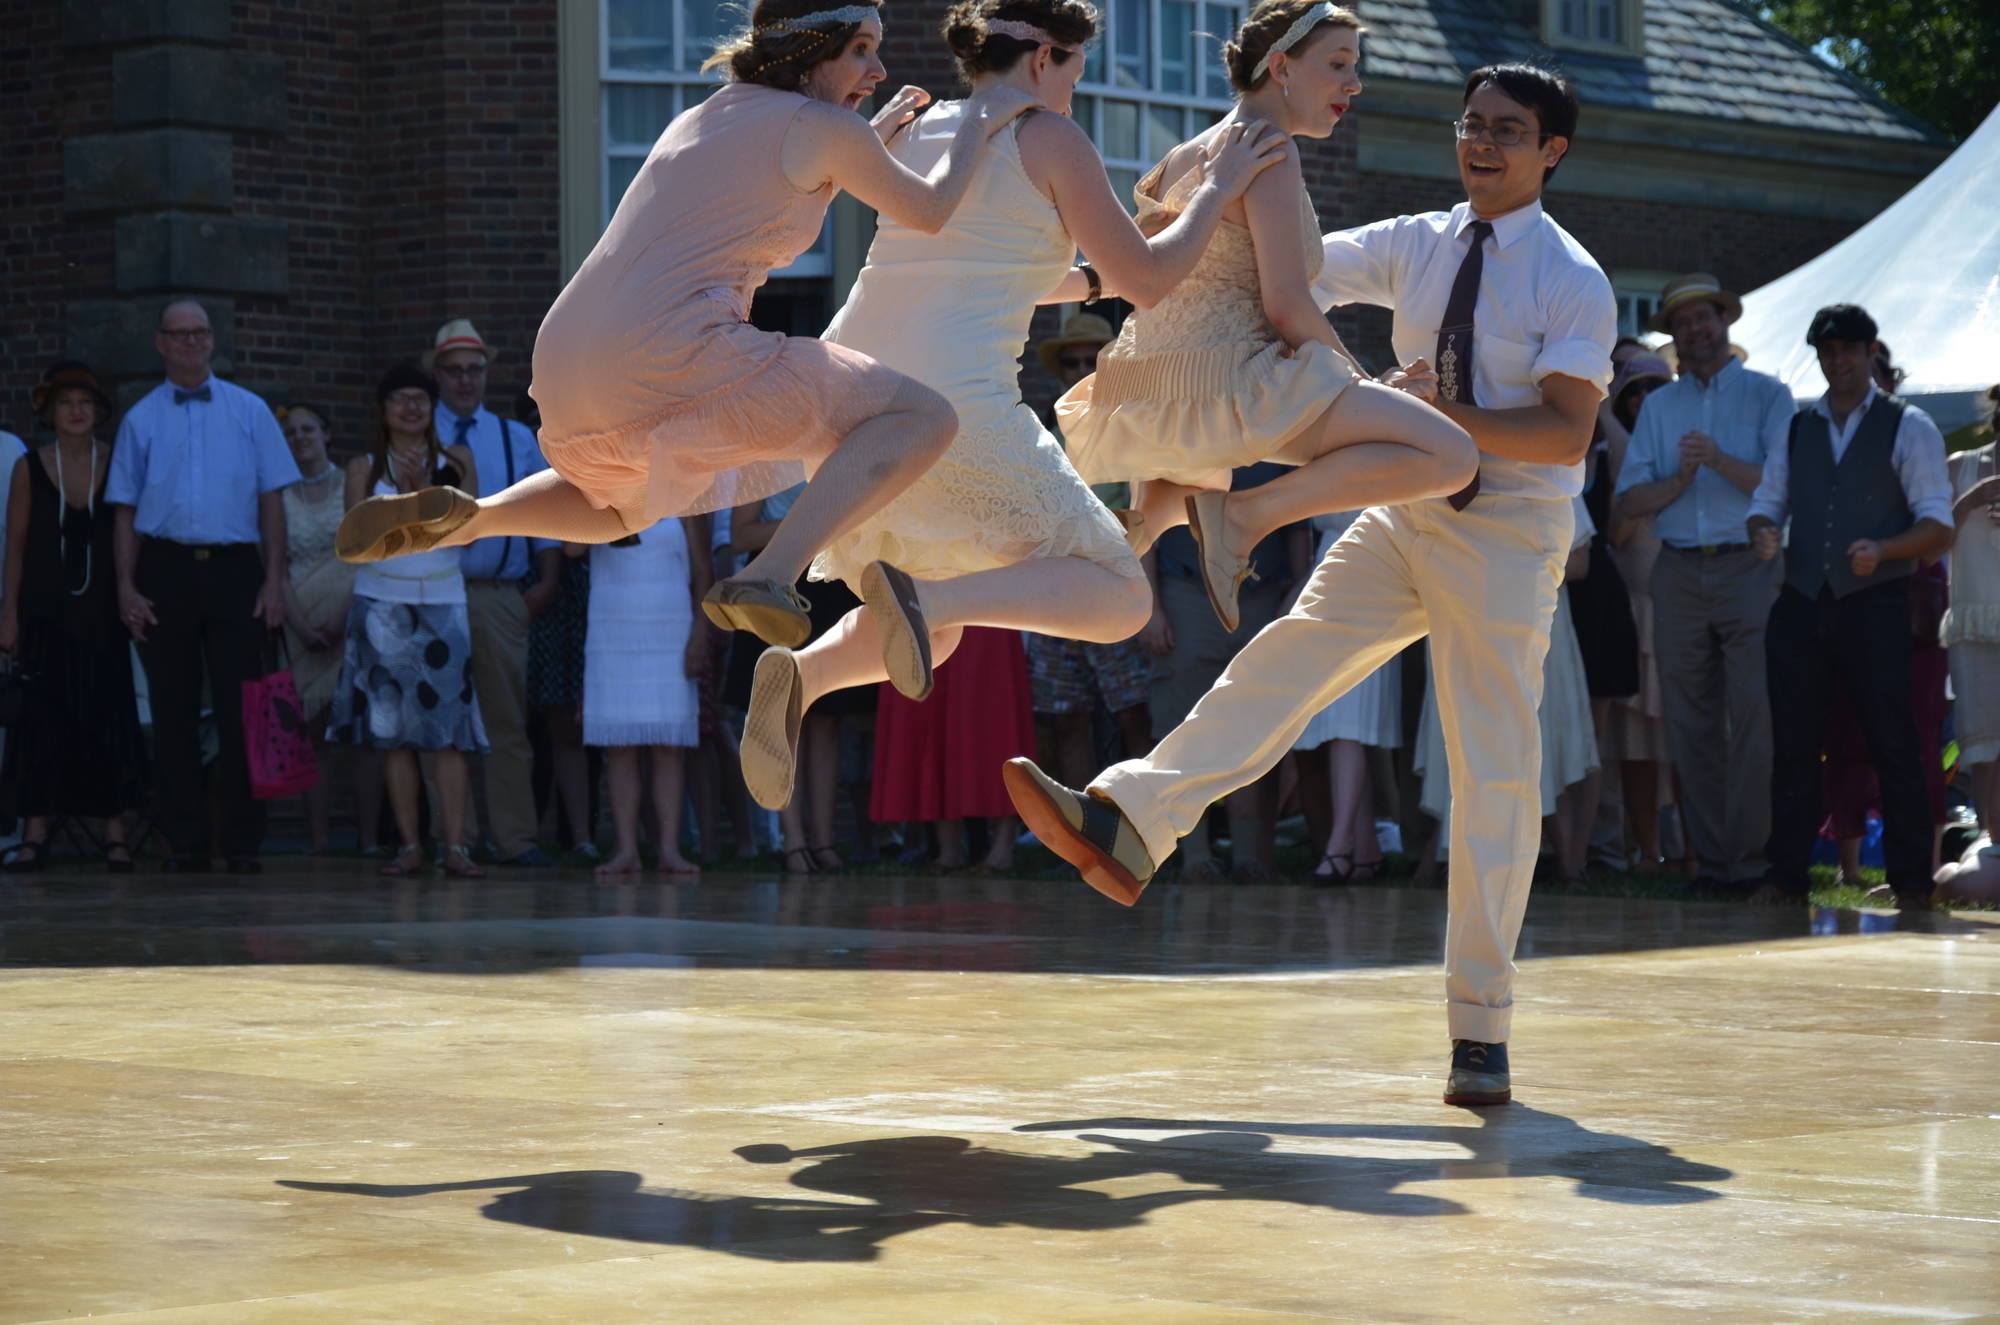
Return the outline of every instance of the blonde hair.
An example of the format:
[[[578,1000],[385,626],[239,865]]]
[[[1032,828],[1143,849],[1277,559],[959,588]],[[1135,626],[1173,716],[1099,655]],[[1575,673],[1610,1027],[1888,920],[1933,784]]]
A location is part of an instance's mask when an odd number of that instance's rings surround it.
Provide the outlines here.
[[[1249,13],[1235,35],[1223,48],[1223,62],[1232,86],[1239,94],[1256,90],[1268,81],[1269,71],[1258,72],[1258,67],[1271,52],[1271,47],[1322,0],[1262,0]],[[1335,5],[1329,14],[1317,23],[1289,49],[1294,52],[1321,29],[1332,26],[1364,33],[1368,30],[1353,10]]]

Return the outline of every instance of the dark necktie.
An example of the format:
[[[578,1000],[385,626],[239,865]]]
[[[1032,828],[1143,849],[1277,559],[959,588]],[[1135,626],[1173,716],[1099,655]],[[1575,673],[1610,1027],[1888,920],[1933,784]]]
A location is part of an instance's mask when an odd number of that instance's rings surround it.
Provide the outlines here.
[[[476,423],[476,416],[462,416],[455,419],[455,432],[453,445],[466,446]]]
[[[1439,393],[1443,399],[1469,405],[1474,404],[1473,391],[1474,339],[1474,314],[1483,267],[1483,244],[1493,232],[1493,225],[1483,220],[1475,220],[1466,228],[1472,242],[1453,283],[1438,335],[1436,368],[1439,376]],[[1476,472],[1469,485],[1448,499],[1454,510],[1464,510],[1476,496],[1481,482]]]
[[[193,390],[174,389],[174,404],[178,406],[192,401],[211,402],[213,395],[211,385],[206,384]]]

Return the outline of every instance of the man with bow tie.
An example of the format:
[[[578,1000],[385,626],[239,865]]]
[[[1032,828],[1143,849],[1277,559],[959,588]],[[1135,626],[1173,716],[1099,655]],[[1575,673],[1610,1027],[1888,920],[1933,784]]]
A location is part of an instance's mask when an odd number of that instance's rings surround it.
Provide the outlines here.
[[[214,333],[203,305],[182,299],[164,308],[154,343],[166,366],[166,380],[131,407],[118,430],[104,495],[114,514],[114,543],[121,618],[138,645],[149,683],[158,789],[155,817],[169,839],[168,872],[205,872],[212,866],[209,802],[202,779],[199,720],[205,670],[220,737],[214,794],[222,819],[222,853],[232,873],[258,873],[264,826],[263,806],[250,794],[240,692],[243,681],[259,672],[259,644],[264,632],[283,625],[287,536],[281,490],[301,477],[271,409],[257,395],[213,376]]]

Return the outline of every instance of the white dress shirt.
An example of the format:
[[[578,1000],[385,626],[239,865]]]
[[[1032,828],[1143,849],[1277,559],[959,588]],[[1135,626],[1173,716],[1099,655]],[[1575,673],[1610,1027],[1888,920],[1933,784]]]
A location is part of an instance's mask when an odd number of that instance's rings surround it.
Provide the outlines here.
[[[1922,409],[1906,403],[1891,455],[1906,500],[1916,520],[1930,519],[1948,528],[1954,527],[1953,496],[1942,435],[1934,421]],[[1761,481],[1750,503],[1749,518],[1763,517],[1782,527],[1789,514],[1789,444],[1774,446],[1765,459]],[[1834,462],[1838,465],[1879,393],[1872,383],[1863,402],[1842,421],[1834,420],[1825,394],[1809,408],[1828,422]]]
[[[1609,355],[1617,335],[1616,303],[1609,282],[1592,256],[1545,213],[1539,201],[1490,221],[1495,230],[1484,256],[1474,315],[1472,403],[1482,408],[1505,409],[1539,405],[1541,379],[1555,372],[1606,388],[1614,374]],[[1449,211],[1399,217],[1324,236],[1325,268],[1313,287],[1322,307],[1360,302],[1393,309],[1392,343],[1400,363],[1421,357],[1435,364],[1438,333],[1454,281],[1471,245],[1465,231],[1475,218],[1467,202]],[[1481,493],[1567,500],[1582,491],[1584,465],[1545,465],[1481,454]]]

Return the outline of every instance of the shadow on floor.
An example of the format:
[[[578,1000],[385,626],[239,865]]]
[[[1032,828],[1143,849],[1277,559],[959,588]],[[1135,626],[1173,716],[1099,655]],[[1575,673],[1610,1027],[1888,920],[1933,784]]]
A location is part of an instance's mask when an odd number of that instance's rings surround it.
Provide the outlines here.
[[[1435,1217],[1470,1213],[1457,1201],[1409,1189],[1411,1183],[1440,1180],[1559,1177],[1574,1181],[1581,1197],[1632,1204],[1677,1205],[1716,1199],[1720,1194],[1698,1184],[1728,1181],[1732,1171],[1683,1159],[1666,1147],[1581,1127],[1566,1118],[1516,1105],[1471,1125],[1278,1124],[1114,1118],[1024,1125],[1020,1132],[1077,1131],[1098,1149],[1074,1156],[1007,1151],[949,1135],[893,1137],[799,1150],[780,1144],[746,1144],[733,1153],[751,1164],[804,1164],[790,1179],[801,1190],[838,1199],[708,1195],[646,1186],[642,1175],[627,1171],[568,1170],[451,1182],[396,1185],[282,1181],[291,1190],[402,1199],[484,1190],[503,1192],[482,1209],[486,1218],[554,1232],[714,1250],[751,1257],[816,1261],[872,1261],[892,1237],[947,1223],[1088,1233],[1142,1225],[1154,1210],[1199,1203],[1261,1201],[1387,1217]],[[1452,1144],[1468,1151],[1463,1159],[1353,1157],[1277,1150],[1277,1137]],[[1163,1179],[1180,1186],[1121,1197],[1088,1185],[1120,1182],[1156,1186]],[[1104,1135],[1084,1129],[1176,1132],[1166,1141]]]

